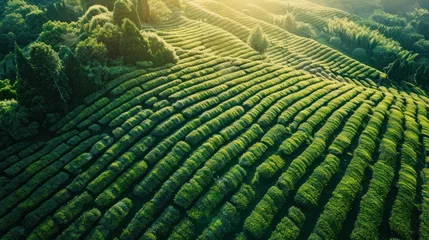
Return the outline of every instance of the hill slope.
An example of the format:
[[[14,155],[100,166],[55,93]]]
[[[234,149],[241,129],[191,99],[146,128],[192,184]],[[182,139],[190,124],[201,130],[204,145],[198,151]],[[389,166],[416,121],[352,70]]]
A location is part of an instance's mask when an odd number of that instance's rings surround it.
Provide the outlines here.
[[[137,71],[120,77],[86,98],[84,103],[51,127],[52,137],[42,136],[35,142],[22,142],[0,152],[0,233],[4,239],[54,239],[114,239],[247,239],[371,239],[397,237],[404,239],[426,239],[429,234],[429,175],[426,151],[429,147],[428,98],[416,89],[405,86],[390,86],[384,82],[385,74],[312,40],[297,36],[271,24],[267,19],[290,8],[289,1],[274,1],[258,5],[258,1],[226,1],[189,1],[183,14],[160,26],[145,26],[144,30],[155,31],[176,49],[181,60],[174,65]],[[341,11],[322,7],[302,1],[293,1],[301,11],[300,18],[316,23],[332,17],[348,15]],[[271,42],[265,57],[245,44],[251,29],[257,24],[261,25]],[[252,12],[251,16],[241,13],[244,8]]]

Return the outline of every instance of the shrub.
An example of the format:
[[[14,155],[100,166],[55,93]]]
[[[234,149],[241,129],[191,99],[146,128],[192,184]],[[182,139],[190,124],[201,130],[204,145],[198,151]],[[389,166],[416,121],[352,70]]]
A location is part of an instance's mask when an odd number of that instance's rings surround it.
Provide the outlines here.
[[[342,43],[341,38],[337,37],[331,37],[329,41],[329,42],[332,46],[339,47],[340,47]]]
[[[314,38],[317,36],[316,32],[312,26],[313,25],[307,24],[309,23],[298,22],[296,26],[296,34],[300,36],[310,38]]]
[[[80,20],[81,24],[85,24],[89,23],[92,19],[94,17],[101,14],[109,12],[109,11],[105,6],[99,5],[93,5],[91,6],[90,6],[83,16],[82,16]]]
[[[245,220],[243,229],[250,234],[254,238],[260,239],[270,224],[274,217],[284,204],[286,198],[282,190],[281,190],[275,186],[272,186],[257,205],[248,218]]]
[[[76,47],[76,55],[80,62],[82,63],[86,63],[94,61],[99,61],[97,62],[104,63],[107,59],[107,49],[105,45],[97,40],[96,38],[90,37],[83,41],[79,42]]]
[[[258,25],[254,28],[253,28],[247,41],[250,46],[254,49],[258,51],[263,54],[267,49],[269,45],[269,41],[268,39],[263,32],[261,27],[262,26]]]
[[[120,201],[107,210],[105,214],[103,216],[100,221],[100,223],[104,228],[108,230],[112,230],[116,229],[125,218],[128,214],[131,209],[132,205],[132,201],[127,198],[124,198],[124,199]]]
[[[172,13],[170,9],[166,6],[164,2],[160,0],[155,0],[157,1],[150,1],[150,21],[157,24],[161,23],[170,19]]]
[[[264,179],[268,179],[272,177],[282,169],[285,163],[281,157],[277,155],[272,155],[263,163],[257,167],[255,176],[257,181],[260,178]]]
[[[71,225],[68,228],[63,231],[61,235],[59,235],[57,239],[64,240],[72,238],[73,239],[79,239],[86,231],[90,229],[92,225],[96,223],[96,221],[100,218],[101,214],[99,210],[95,208],[92,209],[84,213]]]
[[[366,50],[362,48],[355,48],[352,53],[353,58],[357,59],[361,59],[365,57],[366,55]]]

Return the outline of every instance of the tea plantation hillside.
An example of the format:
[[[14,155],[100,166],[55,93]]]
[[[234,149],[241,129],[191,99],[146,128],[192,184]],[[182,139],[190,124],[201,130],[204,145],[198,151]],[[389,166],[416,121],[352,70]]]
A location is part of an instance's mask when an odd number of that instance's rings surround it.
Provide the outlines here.
[[[299,36],[274,24],[272,19],[294,9],[297,19],[319,28],[325,28],[329,20],[336,18],[358,19],[356,15],[301,0],[297,1],[194,0],[184,2],[184,12],[173,11],[173,18],[159,25],[143,24],[142,30],[156,33],[175,49],[180,61],[160,67],[146,67],[120,76],[86,97],[83,102],[50,127],[49,132],[43,132],[31,140],[21,141],[0,152],[0,239],[175,239],[235,239],[239,240],[252,239],[429,239],[429,99],[423,90],[410,83],[389,81],[386,74],[313,39]],[[263,55],[246,42],[255,26],[260,26],[270,43]],[[164,1],[173,9],[171,1]]]

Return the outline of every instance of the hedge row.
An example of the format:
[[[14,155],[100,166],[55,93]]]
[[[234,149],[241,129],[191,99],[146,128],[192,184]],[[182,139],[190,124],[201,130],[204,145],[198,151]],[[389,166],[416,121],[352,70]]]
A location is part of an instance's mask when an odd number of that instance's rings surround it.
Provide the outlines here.
[[[323,106],[328,103],[333,99],[345,95],[349,94],[349,92],[356,94],[353,89],[354,89],[354,85],[348,84],[336,90],[335,90],[321,98],[317,101],[313,102],[310,106],[301,111],[295,116],[293,120],[290,124],[290,129],[293,130],[298,129],[296,128],[316,111]]]
[[[266,127],[270,125],[273,121],[277,120],[279,114],[281,114],[284,110],[288,111],[290,106],[299,100],[307,98],[309,94],[313,95],[315,91],[330,84],[326,81],[324,81],[313,84],[300,86],[300,84],[296,84],[291,87],[291,92],[284,97],[280,99],[275,103],[271,105],[267,111],[262,115],[258,122],[262,127]]]
[[[260,239],[265,232],[275,216],[281,208],[286,200],[286,196],[284,195],[283,191],[276,187],[277,186],[272,186],[257,205],[248,218],[245,220],[243,228],[248,234],[255,238]]]
[[[0,220],[0,231],[4,231],[8,228],[15,224],[24,216],[34,208],[38,206],[51,196],[55,191],[59,190],[62,185],[69,179],[69,175],[63,172],[50,179],[37,189],[24,201],[19,204],[14,208],[7,215],[3,216]]]
[[[126,217],[129,213],[133,205],[131,200],[127,198],[125,198],[115,204],[106,211],[106,212],[100,220],[100,226],[104,229],[108,231],[111,231],[117,229],[121,223]]]
[[[263,163],[259,165],[256,169],[255,177],[255,181],[259,181],[261,179],[267,179],[271,178],[282,170],[285,164],[285,161],[278,155],[271,155],[270,157],[266,159]]]
[[[396,150],[402,137],[402,131],[403,115],[395,106],[390,109],[390,116],[387,123],[387,128],[380,145],[380,150],[381,150],[378,161],[373,168],[373,177],[370,182],[368,190],[362,198],[359,211],[351,237],[353,239],[373,239],[379,237],[379,231],[378,229],[383,219],[384,205],[388,193],[394,177],[397,154]],[[378,129],[384,119],[380,117],[379,121],[377,121]],[[368,129],[374,125],[370,123],[367,128]],[[379,116],[376,112],[372,118]],[[396,127],[399,127],[399,132],[397,135],[397,131]],[[390,97],[388,101],[393,101]]]
[[[173,199],[176,192],[192,175],[195,171],[209,159],[211,155],[218,150],[220,146],[224,144],[225,140],[219,135],[214,135],[194,151],[186,160],[182,165],[161,187],[156,193],[154,197],[141,208],[136,214],[130,223],[126,228],[121,235],[121,238],[126,239],[136,239],[142,231],[149,223],[153,219],[155,212],[166,207],[170,200]]]
[[[257,142],[248,148],[246,152],[240,157],[238,162],[239,162],[240,165],[247,168],[252,166],[266,151],[268,148],[265,144],[261,142]]]
[[[21,171],[32,163],[36,161],[50,153],[54,149],[71,138],[80,133],[76,130],[74,130],[61,135],[48,141],[44,147],[39,151],[36,153],[22,159],[21,160],[4,171],[7,175],[14,176],[15,176]]]
[[[236,119],[244,114],[244,109],[241,107],[235,107],[221,114],[217,117],[207,122],[186,136],[186,142],[187,142],[194,146],[199,144],[202,141],[214,133],[218,131],[226,125],[228,125]]]
[[[293,104],[284,111],[281,114],[278,119],[278,123],[280,124],[287,125],[294,116],[312,104],[323,99],[327,94],[331,93],[336,90],[341,86],[343,86],[342,84],[334,83],[330,83],[321,88],[316,90],[312,89],[312,93],[306,96],[301,98],[300,100]]]
[[[204,167],[198,170],[197,172],[189,182],[183,185],[175,197],[175,203],[184,208],[188,209],[195,199],[197,197],[212,183],[213,179],[219,171],[223,169],[227,164],[244,151],[257,139],[263,134],[263,131],[257,124],[253,125],[245,132],[236,139],[221,149],[211,158],[205,162]]]
[[[98,209],[95,208],[83,213],[80,217],[62,232],[56,239],[61,240],[74,239],[78,239],[96,223],[101,216],[101,212]]]
[[[295,196],[295,201],[298,205],[308,207],[308,208],[316,206],[320,197],[322,192],[331,179],[339,170],[340,163],[340,159],[333,154],[329,154],[325,159],[313,172],[310,176],[308,180],[299,188]]]
[[[220,210],[214,218],[213,217],[208,225],[197,239],[224,239],[227,234],[231,232],[236,228],[239,223],[240,219],[240,215],[244,209],[248,206],[249,202],[254,198],[255,194],[253,190],[249,185],[243,184],[239,190],[231,197],[230,201],[226,202],[220,209]]]
[[[67,123],[62,126],[57,132],[58,133],[63,133],[68,131],[75,127],[83,121],[87,119],[87,118],[91,116],[100,109],[101,109],[111,101],[107,98],[101,98],[96,102],[87,107],[83,110],[79,112],[79,114]]]
[[[186,143],[180,140],[173,148],[170,152],[155,165],[144,179],[134,187],[134,194],[141,197],[147,196],[148,194],[152,193],[155,188],[159,187],[159,185],[169,177],[172,172],[184,161],[186,156],[191,150],[190,146]]]
[[[95,200],[95,204],[98,206],[103,207],[109,206],[112,202],[119,198],[128,188],[130,188],[133,183],[139,179],[144,175],[147,168],[147,162],[141,161],[136,163],[129,169],[125,172],[120,175],[112,184],[101,193],[98,196]]]
[[[68,162],[85,150],[79,147],[75,147],[72,151],[62,157],[58,160],[54,157],[51,159],[45,159],[52,161],[56,160],[54,163],[45,168],[34,175],[33,171],[37,171],[43,166],[42,164],[38,165],[38,162],[43,160],[42,159],[32,165],[35,165],[34,168],[30,168],[16,178],[11,181],[10,183],[1,189],[7,191],[9,187],[14,188],[21,186],[17,190],[11,193],[1,200],[0,203],[3,207],[0,210],[0,216],[4,214],[7,210],[14,206],[27,197],[37,188],[44,182],[55,176]],[[81,143],[82,146],[86,146],[92,144],[98,140],[98,136],[95,136]],[[21,184],[27,179],[32,177],[25,184]],[[61,153],[56,153],[56,157]]]
[[[179,222],[181,214],[180,213],[177,209],[172,206],[168,206],[163,212],[160,216],[151,226],[144,234],[141,239],[144,240],[162,239],[166,239],[167,238],[169,233],[173,227],[174,226]]]
[[[284,139],[284,137],[288,134],[288,130],[284,126],[280,124],[276,124],[262,137],[261,142],[265,144],[267,146],[272,147],[274,146]]]
[[[417,189],[417,173],[415,169],[417,162],[417,152],[420,146],[420,127],[415,120],[417,111],[417,109],[412,99],[406,97],[406,103],[404,115],[405,115],[405,121],[404,142],[401,148],[401,160],[399,172],[399,178],[397,184],[398,192],[393,205],[389,221],[390,229],[398,236],[404,239],[412,239],[413,233],[411,229],[412,215],[415,204]]]
[[[362,133],[359,139],[359,145],[355,150],[352,158],[346,170],[345,174],[335,189],[318,220],[310,238],[315,239],[331,239],[336,238],[342,228],[342,224],[345,220],[353,202],[357,194],[361,189],[361,181],[363,181],[365,169],[368,167],[372,160],[372,155],[375,150],[375,142],[379,133],[384,117],[384,111],[386,111],[386,104],[381,104],[378,115],[374,114],[371,118],[367,128]]]
[[[196,129],[200,125],[200,121],[198,119],[194,119],[194,120],[188,122],[182,127],[174,133],[160,142],[158,145],[148,152],[144,158],[145,161],[150,165],[152,165],[159,161],[168,151],[170,149],[176,144],[180,141],[184,140],[186,136],[187,135],[192,131]]]
[[[188,211],[188,216],[196,222],[204,221],[208,219],[213,210],[215,210],[219,203],[229,194],[239,188],[243,181],[246,175],[246,171],[239,165],[237,164],[230,169],[221,177],[217,179],[217,180],[207,192],[201,197],[198,200]]]
[[[350,146],[360,127],[364,122],[364,120],[368,115],[370,111],[371,107],[368,103],[363,103],[361,107],[354,113],[346,123],[341,132],[334,140],[327,150],[332,153],[338,155],[343,154],[346,149]]]
[[[305,221],[305,216],[299,208],[293,206],[293,207],[289,208],[288,213],[288,215],[283,218],[278,224],[275,229],[272,233],[269,239],[272,240],[277,240],[281,239],[288,240],[293,240],[298,238],[302,227]]]
[[[319,138],[315,138],[308,148],[300,155],[292,161],[290,165],[284,173],[283,172],[278,181],[279,185],[285,190],[290,191],[294,189],[297,183],[304,175],[307,171],[307,168],[319,157],[325,152],[326,145],[325,141]]]
[[[133,150],[132,146],[131,150],[121,155],[117,160],[110,164],[106,170],[101,173],[101,174],[88,184],[87,190],[94,194],[98,194],[108,185],[117,178],[119,174],[131,165],[136,162],[136,159],[140,158],[141,154],[136,154]],[[155,140],[150,136],[141,139],[138,143],[143,145],[148,148],[154,145]]]
[[[66,225],[70,223],[74,218],[80,214],[85,207],[91,205],[89,204],[93,203],[93,199],[91,195],[87,192],[83,192],[83,193],[79,195],[74,198],[68,203],[64,205],[58,210],[55,213],[52,218],[57,224],[62,225]]]

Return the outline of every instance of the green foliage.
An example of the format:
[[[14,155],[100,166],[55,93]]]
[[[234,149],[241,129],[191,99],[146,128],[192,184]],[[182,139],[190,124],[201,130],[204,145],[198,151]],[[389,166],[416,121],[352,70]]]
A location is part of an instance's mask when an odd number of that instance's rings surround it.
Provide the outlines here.
[[[20,46],[24,46],[34,41],[42,30],[42,25],[49,20],[48,19],[43,11],[39,10],[37,6],[26,3],[24,0],[13,0],[7,1],[4,12],[0,16],[0,33],[1,45],[0,58],[2,58],[8,53],[13,50],[13,43],[16,42]]]
[[[407,23],[405,18],[402,18],[396,15],[390,14],[383,11],[376,11],[369,17],[374,21],[380,23],[386,26],[395,27],[393,26],[405,27]]]
[[[334,46],[336,47],[340,47],[342,43],[341,38],[337,37],[332,37],[329,39],[329,43]]]
[[[104,228],[108,230],[112,230],[116,229],[125,218],[128,214],[132,206],[132,201],[127,198],[125,198],[117,203],[107,210],[103,217],[101,218],[100,223]]]
[[[268,179],[272,177],[282,169],[285,163],[281,157],[277,155],[272,155],[263,163],[257,167],[256,172],[256,179],[260,179],[260,178],[264,179]]]
[[[164,2],[160,0],[152,0],[154,1],[149,1],[150,7],[150,21],[156,24],[159,24],[166,21],[170,19],[172,13],[170,9],[166,6]]]
[[[113,19],[115,23],[119,25],[123,24],[124,19],[128,19],[132,21],[135,25],[139,26],[140,24],[140,19],[136,8],[137,6],[130,0],[117,0],[114,5],[113,14]]]
[[[419,55],[427,57],[429,57],[429,40],[421,39],[420,40],[414,43],[413,46],[413,50],[419,53]]]
[[[105,6],[101,5],[93,5],[89,7],[85,13],[80,19],[80,23],[83,25],[90,23],[92,19],[93,18],[98,15],[100,15],[104,13],[108,13],[109,11]]]
[[[404,8],[408,6],[413,5],[415,2],[415,0],[380,0],[380,3],[383,7],[386,12],[392,13],[396,13],[400,11]]]
[[[65,45],[70,47],[74,45],[78,40],[77,31],[77,27],[75,23],[69,23],[57,21],[47,21],[43,26],[43,30],[39,36],[37,41],[45,43],[53,47],[54,50],[59,51],[61,45]]]
[[[145,35],[141,34],[136,25],[129,20],[125,19],[122,25],[122,30],[120,44],[120,51],[124,58],[124,62],[128,64],[134,64],[138,61],[142,61],[147,59],[151,59],[152,52],[151,51],[148,38]]]
[[[30,120],[30,114],[28,110],[24,107],[20,105],[14,100],[10,100],[6,101],[0,101],[0,146],[6,146],[15,141],[20,140],[27,137],[32,136],[38,133],[39,124]]]
[[[315,38],[317,35],[314,29],[311,24],[301,22],[297,22],[296,27],[296,29],[295,33],[300,36],[310,38]]]
[[[341,19],[334,17],[328,24],[328,33],[341,38],[342,43],[353,49],[358,48],[364,48],[369,57],[373,57],[377,59],[382,67],[386,66],[391,62],[398,58],[401,58],[405,55],[409,55],[408,51],[402,49],[401,45],[397,42],[387,38],[379,32],[358,24],[345,18]]]
[[[75,49],[77,59],[81,62],[85,64],[90,63],[88,62],[96,61],[103,64],[107,59],[107,49],[105,45],[97,40],[96,38],[90,37],[83,41],[79,42],[76,47],[76,51]]]
[[[428,89],[429,85],[429,67],[427,67],[423,65],[421,65],[416,72],[415,77],[416,83],[425,88]]]
[[[48,45],[44,43],[33,43],[29,49],[29,59],[26,58],[18,47],[16,49],[16,60],[18,72],[19,74],[17,86],[17,94],[18,102],[29,109],[34,117],[37,119],[43,118],[44,114],[50,112],[67,112],[67,102],[70,98],[67,82],[58,54]]]
[[[251,32],[249,37],[247,41],[250,46],[261,53],[265,53],[269,45],[269,41],[263,32],[261,27],[258,24]]]
[[[69,6],[64,2],[60,2],[58,3],[53,3],[48,6],[46,11],[46,15],[49,20],[55,21],[70,22],[78,20],[78,16],[77,12],[75,12],[73,8]]]
[[[366,50],[362,48],[355,48],[352,53],[353,58],[358,59],[358,60],[363,59],[366,55]]]
[[[255,238],[260,239],[270,224],[274,217],[284,204],[286,198],[282,190],[281,190],[275,186],[272,186],[257,205],[248,218],[244,221],[244,230],[248,233]]]
[[[6,80],[0,80],[0,101],[7,100],[16,99],[16,91],[15,86],[11,84],[9,79],[4,79]]]

